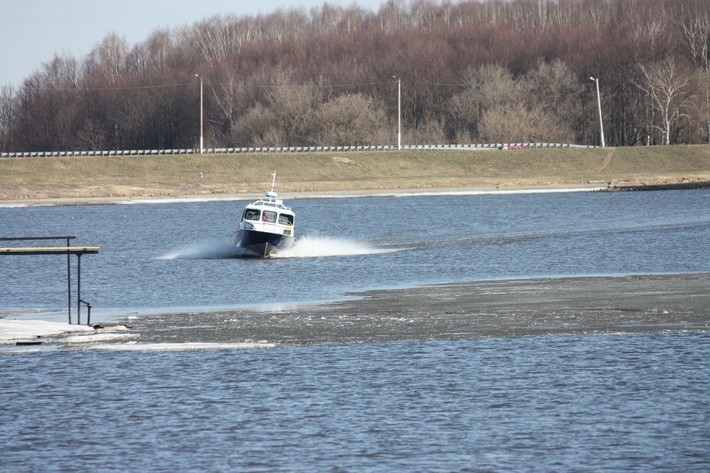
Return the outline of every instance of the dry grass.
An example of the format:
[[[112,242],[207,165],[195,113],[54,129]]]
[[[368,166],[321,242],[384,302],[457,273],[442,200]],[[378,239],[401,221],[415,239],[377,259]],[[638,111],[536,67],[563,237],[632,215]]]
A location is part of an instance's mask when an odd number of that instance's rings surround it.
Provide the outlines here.
[[[457,150],[287,154],[191,155],[165,156],[32,158],[0,158],[0,200],[88,197],[174,196],[180,195],[261,193],[270,183],[270,172],[278,171],[278,187],[281,192],[497,187],[525,187],[617,182],[630,182],[648,184],[710,180],[710,145],[589,149],[544,149],[465,151]]]

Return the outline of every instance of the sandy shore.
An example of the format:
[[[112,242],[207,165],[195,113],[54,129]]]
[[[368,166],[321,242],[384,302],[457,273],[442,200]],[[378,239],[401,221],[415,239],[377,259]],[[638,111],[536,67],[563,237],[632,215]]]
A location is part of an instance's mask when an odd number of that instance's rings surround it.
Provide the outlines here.
[[[702,274],[551,278],[489,281],[424,286],[405,289],[371,291],[349,294],[355,299],[316,305],[304,305],[281,309],[224,311],[208,313],[171,314],[143,316],[131,321],[134,330],[140,333],[140,343],[180,342],[205,343],[256,341],[281,346],[332,345],[391,342],[415,340],[450,340],[492,337],[653,333],[710,330],[710,273]]]

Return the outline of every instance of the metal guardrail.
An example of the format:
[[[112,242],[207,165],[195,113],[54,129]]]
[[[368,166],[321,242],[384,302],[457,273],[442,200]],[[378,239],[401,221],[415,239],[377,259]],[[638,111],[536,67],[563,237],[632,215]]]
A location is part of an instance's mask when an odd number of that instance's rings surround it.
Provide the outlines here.
[[[237,154],[260,153],[298,153],[331,152],[382,151],[391,151],[399,149],[396,145],[361,145],[359,146],[322,146],[300,147],[251,147],[229,148],[204,148],[204,154]],[[85,151],[58,151],[4,152],[0,153],[0,158],[62,157],[97,156],[142,156],[165,155],[200,154],[200,149],[154,149],[152,150],[117,150]],[[490,143],[488,144],[440,144],[418,145],[402,145],[401,150],[474,150],[497,149],[536,148],[594,148],[598,146],[561,143]]]

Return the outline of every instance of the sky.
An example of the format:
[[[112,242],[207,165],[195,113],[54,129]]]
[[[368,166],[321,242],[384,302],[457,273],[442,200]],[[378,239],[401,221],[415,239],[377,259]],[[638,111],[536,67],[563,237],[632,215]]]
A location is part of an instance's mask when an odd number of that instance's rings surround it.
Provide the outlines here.
[[[303,8],[307,10],[325,3],[338,6],[357,5],[368,10],[376,11],[387,0],[165,0],[0,0],[0,87],[9,85],[17,88],[44,63],[51,61],[55,55],[75,57],[80,61],[111,32],[124,37],[131,46],[142,42],[158,29],[178,29],[218,14],[233,14],[237,16],[251,16],[270,13],[279,9]]]

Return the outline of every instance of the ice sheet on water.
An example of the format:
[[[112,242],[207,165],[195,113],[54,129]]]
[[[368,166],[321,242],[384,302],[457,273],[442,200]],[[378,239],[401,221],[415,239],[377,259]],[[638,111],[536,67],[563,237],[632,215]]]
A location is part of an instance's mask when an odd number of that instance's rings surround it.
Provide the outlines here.
[[[74,332],[96,332],[92,327],[81,325],[71,325],[63,323],[41,320],[28,320],[0,319],[0,341],[35,338]]]

